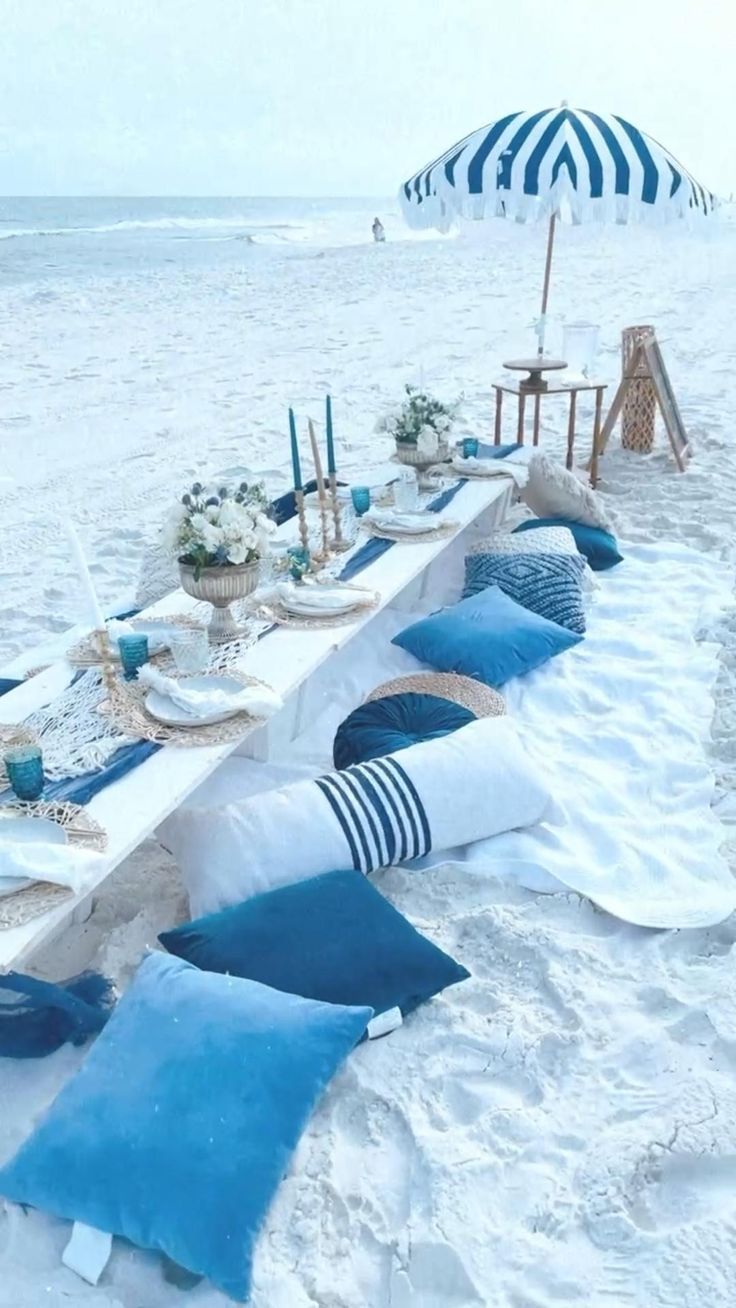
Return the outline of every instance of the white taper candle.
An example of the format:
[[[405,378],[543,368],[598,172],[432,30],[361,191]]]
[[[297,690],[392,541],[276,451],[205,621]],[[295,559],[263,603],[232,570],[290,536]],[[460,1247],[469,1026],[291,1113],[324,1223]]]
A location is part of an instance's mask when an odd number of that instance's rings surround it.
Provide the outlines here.
[[[76,565],[89,610],[89,618],[96,630],[105,630],[105,621],[94,586],[87,562],[83,552],[82,546],[73,523],[68,519],[64,519],[64,526],[68,539],[72,556]]]

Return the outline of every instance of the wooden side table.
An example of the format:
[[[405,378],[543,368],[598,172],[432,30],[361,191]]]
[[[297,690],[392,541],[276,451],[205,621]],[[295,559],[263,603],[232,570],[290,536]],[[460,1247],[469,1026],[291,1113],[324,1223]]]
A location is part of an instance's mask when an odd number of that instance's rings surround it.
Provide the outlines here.
[[[532,438],[534,447],[539,445],[541,398],[547,395],[569,395],[569,406],[566,467],[570,470],[573,465],[577,401],[578,393],[595,392],[595,412],[593,428],[592,458],[590,464],[590,481],[594,486],[597,479],[596,452],[600,433],[603,395],[608,384],[595,381],[573,382],[551,381],[541,388],[533,388],[515,379],[506,379],[492,384],[495,394],[495,411],[494,444],[499,445],[502,439],[502,407],[504,394],[515,396],[517,400],[516,441],[523,446],[525,440],[526,405],[528,400],[533,401],[533,419]]]

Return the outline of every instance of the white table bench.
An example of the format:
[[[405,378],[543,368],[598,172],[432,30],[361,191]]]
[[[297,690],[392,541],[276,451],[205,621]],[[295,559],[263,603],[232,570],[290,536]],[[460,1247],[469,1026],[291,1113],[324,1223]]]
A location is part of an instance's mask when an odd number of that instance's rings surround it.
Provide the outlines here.
[[[114,869],[146,839],[232,752],[245,746],[255,759],[267,756],[268,731],[276,729],[281,713],[270,724],[256,728],[237,744],[190,748],[166,747],[93,798],[87,808],[107,833],[108,841],[97,878],[83,894],[65,899],[58,907],[19,927],[0,931],[0,972],[21,966],[33,953],[60,933],[71,920],[85,916],[91,898]],[[242,670],[270,684],[285,700],[284,714],[298,712],[298,694],[316,670],[337,650],[342,648],[382,609],[386,608],[432,564],[462,531],[486,513],[489,529],[503,521],[514,485],[507,477],[468,481],[439,517],[458,523],[457,532],[430,542],[394,546],[356,577],[356,581],[380,593],[380,606],[345,626],[311,631],[279,629],[246,651],[240,666]],[[0,699],[0,722],[20,722],[33,711],[46,704],[69,684],[71,666],[62,659]],[[188,611],[195,602],[178,590],[147,611],[155,615]],[[42,660],[42,650],[30,661],[38,665]],[[69,633],[67,647],[78,633]],[[13,676],[13,664],[3,674]]]

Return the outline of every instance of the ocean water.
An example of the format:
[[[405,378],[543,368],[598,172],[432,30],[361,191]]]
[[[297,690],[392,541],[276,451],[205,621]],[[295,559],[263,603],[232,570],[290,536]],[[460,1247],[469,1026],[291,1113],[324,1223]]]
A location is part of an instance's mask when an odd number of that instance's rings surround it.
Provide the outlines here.
[[[372,241],[371,224],[378,213],[392,238],[411,239],[401,219],[396,201],[381,200],[258,198],[0,198],[0,285],[16,285],[39,279],[140,269],[143,264],[150,268],[173,263],[194,269],[206,265],[241,264],[251,246],[254,259],[267,250],[273,255],[287,255],[308,247],[343,247]]]

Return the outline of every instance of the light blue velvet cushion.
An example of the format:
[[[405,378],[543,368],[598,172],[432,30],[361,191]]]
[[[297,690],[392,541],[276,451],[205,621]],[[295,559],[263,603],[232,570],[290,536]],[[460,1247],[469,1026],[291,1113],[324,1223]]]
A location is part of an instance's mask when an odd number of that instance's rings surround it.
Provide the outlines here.
[[[440,696],[413,692],[405,692],[369,701],[355,709],[338,727],[333,746],[333,760],[336,769],[341,769],[402,750],[421,741],[442,737],[475,720],[475,714],[464,706]]]
[[[534,518],[521,522],[513,532],[523,532],[539,528],[556,526],[568,528],[573,535],[580,554],[584,556],[593,570],[608,570],[623,561],[615,536],[603,529],[562,518]]]
[[[582,582],[586,562],[580,554],[522,552],[505,554],[473,552],[466,557],[464,596],[473,595],[492,585],[498,585],[507,596],[531,611],[579,634],[584,634],[586,626]]]
[[[377,1014],[398,1006],[405,1015],[445,988],[469,977],[468,971],[417,931],[360,872],[348,870],[332,872],[252,897],[241,904],[163,933],[159,938],[169,951],[204,969],[252,979],[309,998],[336,1004],[370,1006]]]
[[[329,1005],[288,995],[255,982],[203,972],[181,960],[158,953],[147,958],[76,1076],[65,1086],[36,1130],[0,1173],[0,1195],[124,1237],[142,1248],[160,1250],[189,1271],[207,1276],[223,1293],[242,1301],[249,1292],[255,1239],[315,1102],[348,1053],[362,1037],[373,1010]]]
[[[484,590],[413,624],[394,637],[393,643],[413,654],[421,661],[441,671],[462,673],[494,687],[501,686],[513,677],[527,673],[580,641],[581,636],[524,608],[511,599],[496,585]]]

